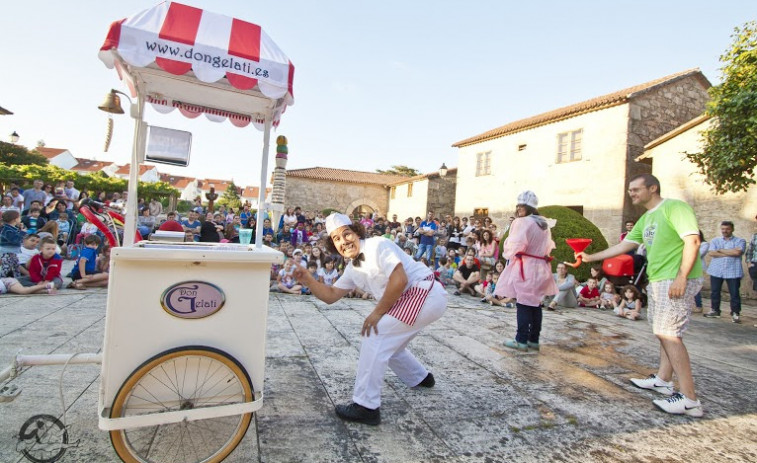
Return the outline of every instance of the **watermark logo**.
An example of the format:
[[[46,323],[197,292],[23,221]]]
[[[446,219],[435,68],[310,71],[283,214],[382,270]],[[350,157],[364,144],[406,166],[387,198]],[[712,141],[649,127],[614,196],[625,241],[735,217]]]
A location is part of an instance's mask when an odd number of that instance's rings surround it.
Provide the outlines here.
[[[200,281],[187,281],[175,284],[165,290],[161,297],[161,305],[168,313],[176,317],[190,319],[203,318],[211,315],[219,311],[223,306],[225,302],[225,295],[220,288],[212,284]]]
[[[37,463],[52,463],[62,458],[68,447],[77,446],[78,442],[69,445],[67,429],[55,416],[44,414],[31,416],[20,428],[16,449],[28,460]]]

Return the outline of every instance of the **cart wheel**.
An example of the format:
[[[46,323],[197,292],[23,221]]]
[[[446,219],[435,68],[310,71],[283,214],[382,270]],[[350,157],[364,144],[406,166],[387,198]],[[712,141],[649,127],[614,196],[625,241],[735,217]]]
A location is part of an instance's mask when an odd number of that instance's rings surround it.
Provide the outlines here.
[[[111,418],[249,402],[254,396],[249,376],[236,359],[220,350],[202,346],[186,346],[166,351],[147,361],[134,371],[121,387],[113,402]],[[188,462],[220,462],[235,448],[244,436],[251,421],[252,413],[112,431],[110,435],[113,446],[119,457],[126,463],[169,462],[175,463]]]

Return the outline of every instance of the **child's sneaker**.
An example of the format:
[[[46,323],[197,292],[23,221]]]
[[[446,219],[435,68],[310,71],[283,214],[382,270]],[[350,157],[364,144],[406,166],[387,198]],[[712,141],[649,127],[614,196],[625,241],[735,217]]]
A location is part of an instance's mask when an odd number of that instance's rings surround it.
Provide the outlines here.
[[[699,400],[695,401],[689,399],[680,393],[676,393],[666,399],[653,400],[654,404],[664,411],[671,414],[683,414],[695,417],[699,417],[703,416],[703,410]]]
[[[673,383],[664,381],[656,376],[655,374],[651,374],[646,378],[642,379],[632,378],[630,380],[634,385],[640,388],[652,390],[668,396],[672,396],[674,392]]]

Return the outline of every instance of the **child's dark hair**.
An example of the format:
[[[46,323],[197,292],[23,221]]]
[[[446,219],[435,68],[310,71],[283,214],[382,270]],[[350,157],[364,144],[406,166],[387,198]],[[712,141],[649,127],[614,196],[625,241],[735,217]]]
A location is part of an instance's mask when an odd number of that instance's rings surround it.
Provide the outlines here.
[[[307,268],[318,268],[318,265],[316,261],[309,261],[307,264]]]
[[[50,244],[57,245],[56,241],[51,237],[47,236],[44,236],[40,241],[40,249],[43,245],[48,244]]]
[[[358,222],[354,222],[348,227],[362,240],[366,238],[366,230],[364,226]],[[338,254],[338,250],[336,248],[330,235],[325,239],[325,247],[330,253],[334,253]]]
[[[19,211],[15,210],[8,210],[2,213],[2,221],[5,223],[9,224],[15,220],[20,217],[20,215]]]
[[[641,297],[641,295],[638,289],[633,285],[628,284],[630,285],[625,285],[622,289],[622,295],[625,300],[625,295],[626,291],[632,291],[634,296],[634,300],[642,298]]]
[[[34,233],[30,233],[32,234],[28,234],[22,239],[25,241],[31,238],[40,238],[38,234]]]
[[[101,242],[99,236],[92,234],[90,234],[84,238],[83,242],[85,246],[95,244],[99,246]]]
[[[439,263],[441,266],[446,265],[448,261],[447,257],[443,256],[439,258]]]

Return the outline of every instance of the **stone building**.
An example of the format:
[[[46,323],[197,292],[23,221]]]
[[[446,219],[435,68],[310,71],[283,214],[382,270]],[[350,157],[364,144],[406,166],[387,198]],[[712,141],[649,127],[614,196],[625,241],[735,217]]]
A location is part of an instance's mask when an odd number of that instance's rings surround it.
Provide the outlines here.
[[[400,221],[410,217],[420,216],[424,218],[429,209],[435,212],[436,217],[442,217],[446,214],[454,215],[456,188],[457,168],[446,169],[446,175],[441,176],[439,171],[404,179],[391,185],[389,192],[389,206],[387,215],[389,219],[396,213]]]
[[[700,228],[708,241],[720,235],[720,223],[725,220],[733,221],[735,226],[734,234],[749,241],[753,233],[757,232],[755,218],[757,211],[757,186],[753,186],[744,192],[717,194],[704,182],[704,178],[698,171],[695,165],[686,158],[684,153],[700,152],[702,148],[701,132],[710,127],[715,121],[703,115],[698,117],[649,143],[644,148],[644,154],[638,157],[636,161],[645,162],[652,160],[652,173],[660,180],[662,197],[680,199],[691,205],[695,211]],[[757,293],[752,291],[747,275],[741,286],[742,294],[757,298]],[[709,288],[709,281],[705,278],[705,285]],[[746,265],[743,272],[748,275]]]
[[[327,208],[332,208],[349,215],[355,215],[365,212],[369,213],[378,212],[381,216],[385,215],[389,205],[388,186],[407,178],[400,176],[322,167],[311,168],[288,170],[285,200],[285,207],[293,207],[300,206],[303,210],[320,211]]]
[[[634,161],[644,151],[644,145],[700,115],[708,98],[707,89],[712,85],[698,69],[692,69],[514,122],[460,141],[451,146],[459,148],[455,211],[459,216],[485,210],[500,224],[513,212],[517,194],[526,189],[535,191],[542,205],[560,205],[572,207],[597,225],[610,243],[617,242],[624,220],[637,218],[643,211],[633,207],[626,193],[628,179],[635,174],[652,170],[651,160]]]

